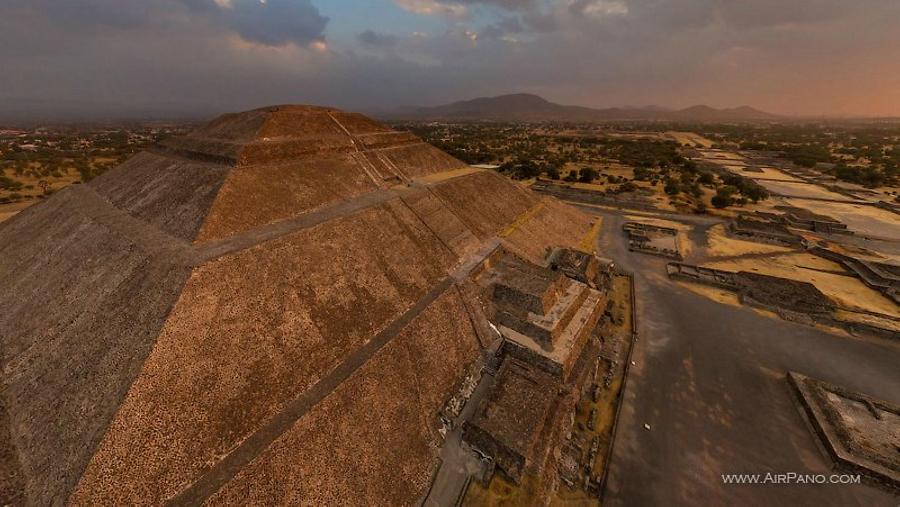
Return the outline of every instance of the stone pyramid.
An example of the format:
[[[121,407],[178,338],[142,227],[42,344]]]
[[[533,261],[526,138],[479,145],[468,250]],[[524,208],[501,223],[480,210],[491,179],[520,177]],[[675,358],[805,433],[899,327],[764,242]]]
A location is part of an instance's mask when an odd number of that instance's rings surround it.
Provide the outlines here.
[[[280,106],[222,116],[191,134],[148,149],[90,183],[69,187],[0,226],[0,504],[231,504],[288,503],[393,505],[414,503],[428,486],[441,436],[437,414],[490,340],[479,297],[467,281],[468,273],[500,245],[538,264],[553,246],[577,246],[591,228],[590,217],[555,200],[540,197],[493,172],[471,168],[408,133],[396,131],[360,115],[322,107]]]

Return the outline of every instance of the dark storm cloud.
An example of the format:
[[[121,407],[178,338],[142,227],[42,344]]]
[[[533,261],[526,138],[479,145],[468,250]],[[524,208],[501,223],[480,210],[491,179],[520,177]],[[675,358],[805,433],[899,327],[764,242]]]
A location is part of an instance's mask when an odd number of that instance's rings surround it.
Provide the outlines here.
[[[376,32],[372,30],[367,30],[357,35],[357,40],[365,46],[379,48],[389,48],[395,46],[398,42],[399,38],[393,35]]]
[[[263,3],[259,0],[231,0],[228,7],[208,8],[208,0],[186,0],[193,4],[202,4],[207,3],[203,12],[211,12],[211,16],[232,29],[247,41],[276,46],[289,43],[306,44],[323,38],[323,33],[328,21],[309,0],[267,0]]]
[[[108,29],[131,30],[145,27],[191,23],[232,31],[248,41],[268,45],[281,45],[289,43],[306,44],[321,39],[328,21],[309,0],[223,0],[219,2],[212,0],[3,0],[0,4],[0,17],[13,20],[21,18],[34,22],[47,22],[60,31],[84,31]]]

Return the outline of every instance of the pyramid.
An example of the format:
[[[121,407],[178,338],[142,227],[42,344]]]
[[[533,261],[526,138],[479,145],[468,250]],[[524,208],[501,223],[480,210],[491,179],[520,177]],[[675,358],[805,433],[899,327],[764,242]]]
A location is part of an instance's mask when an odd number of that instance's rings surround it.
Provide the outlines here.
[[[590,217],[551,198],[542,198],[495,173],[470,167],[405,132],[398,132],[358,114],[312,106],[279,106],[223,116],[190,134],[150,148],[88,184],[70,186],[0,226],[0,504],[200,504],[312,503],[409,504],[420,498],[436,465],[441,438],[437,413],[462,382],[468,366],[483,353],[491,334],[467,274],[500,246],[538,264],[554,246],[576,247],[592,230]]]

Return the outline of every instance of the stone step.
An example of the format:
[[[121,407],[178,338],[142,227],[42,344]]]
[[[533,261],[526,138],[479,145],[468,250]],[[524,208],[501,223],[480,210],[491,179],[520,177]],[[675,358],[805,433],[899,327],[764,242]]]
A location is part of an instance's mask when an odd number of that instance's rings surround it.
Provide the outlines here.
[[[583,303],[569,323],[554,341],[554,349],[559,348],[565,350],[576,351],[581,350],[584,343],[597,324],[603,312],[605,300],[604,293],[588,288],[589,293]],[[567,373],[577,359],[577,354],[571,352],[563,361],[563,371]]]
[[[529,321],[539,327],[549,332],[551,340],[555,340],[564,329],[566,328],[589,294],[589,287],[579,282],[572,281],[560,296],[556,302],[546,314],[542,315],[530,314]]]

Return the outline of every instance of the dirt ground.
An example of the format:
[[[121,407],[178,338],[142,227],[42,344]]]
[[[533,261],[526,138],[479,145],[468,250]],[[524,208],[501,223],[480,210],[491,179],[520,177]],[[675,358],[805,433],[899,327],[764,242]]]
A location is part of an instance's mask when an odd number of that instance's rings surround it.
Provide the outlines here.
[[[24,209],[34,204],[38,200],[28,200],[14,203],[4,204],[0,204],[0,223],[1,223],[11,218]]]
[[[700,152],[705,159],[712,161],[718,161],[722,162],[727,161],[732,161],[741,162],[745,160],[743,156],[737,153],[731,151],[711,150],[707,150]]]
[[[691,230],[691,226],[683,223],[659,218],[635,215],[626,215],[625,217],[628,221],[641,223],[660,227],[664,227],[686,232]]]
[[[820,199],[831,199],[841,201],[851,201],[848,197],[825,189],[817,185],[803,182],[764,181],[758,182],[771,192],[790,197],[802,198],[804,197]]]
[[[680,144],[688,144],[692,146],[700,145],[705,148],[710,148],[713,146],[714,142],[698,134],[691,132],[685,132],[671,131],[666,133],[670,137]]]
[[[842,310],[838,310],[835,315],[838,319],[846,321],[863,323],[873,325],[885,329],[889,329],[900,332],[900,321],[890,319],[862,313],[850,312]]]
[[[735,307],[740,307],[742,306],[736,293],[723,289],[701,284],[683,281],[675,281],[676,284],[689,290],[697,294],[719,303],[729,305]]]
[[[859,234],[900,241],[900,216],[889,211],[871,206],[848,203],[840,203],[794,199],[788,199],[788,204],[794,206],[801,207],[813,212],[833,217],[848,225],[849,229]]]
[[[719,224],[710,228],[707,235],[707,244],[706,253],[713,257],[735,256],[738,255],[764,253],[786,253],[791,251],[790,248],[762,243],[740,240],[729,237],[726,233],[725,224]]]
[[[866,286],[856,277],[850,276],[837,264],[813,255],[804,253],[776,255],[761,258],[739,259],[706,263],[706,267],[732,271],[747,271],[812,283],[822,292],[839,305],[847,308],[873,311],[900,318],[900,311],[895,304],[880,293]]]
[[[15,180],[22,183],[24,187],[15,191],[0,190],[0,198],[8,197],[15,193],[22,195],[22,200],[10,203],[0,204],[0,222],[7,220],[20,211],[35,203],[39,202],[43,192],[41,181],[45,181],[48,189],[52,192],[57,191],[67,186],[81,181],[79,173],[74,170],[69,170],[61,169],[62,176],[58,178],[49,177],[45,178],[30,176],[14,176]],[[0,176],[4,172],[0,170]]]
[[[738,166],[727,166],[735,169],[740,172],[743,176],[753,179],[761,178],[775,180],[790,182],[796,182],[803,183],[800,179],[790,175],[780,170],[770,167],[757,167],[762,172],[752,171],[746,171],[744,167]]]

